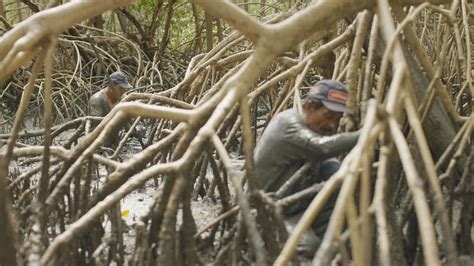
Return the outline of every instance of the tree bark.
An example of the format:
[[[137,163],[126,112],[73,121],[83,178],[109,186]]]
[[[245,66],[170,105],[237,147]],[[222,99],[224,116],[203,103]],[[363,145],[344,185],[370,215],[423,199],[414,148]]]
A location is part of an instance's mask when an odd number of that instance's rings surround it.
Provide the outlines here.
[[[438,159],[454,138],[456,131],[456,127],[452,122],[439,99],[435,99],[432,108],[423,125],[427,140],[435,160]],[[417,62],[414,55],[407,49],[407,45],[402,45],[405,55],[407,63],[410,68],[411,80],[415,93],[417,102],[421,102],[427,94],[426,91],[430,82]],[[375,52],[375,61],[378,69],[380,67],[381,60],[386,46],[380,34],[379,35]]]
[[[192,10],[194,19],[195,29],[195,41],[193,49],[193,54],[195,54],[202,49],[201,28],[200,23],[199,12],[197,7],[196,4],[192,4]]]
[[[213,31],[212,16],[206,12],[205,15],[206,34],[206,44],[207,52],[209,52],[213,47]]]
[[[5,19],[6,17],[4,6],[3,0],[0,0],[0,16],[3,16]]]
[[[432,109],[423,125],[427,140],[435,160],[439,158],[452,141],[456,133],[456,127],[453,123],[444,109],[440,99],[435,99]],[[410,66],[411,74],[411,78],[418,103],[422,101],[424,97],[427,97],[426,89],[429,87],[429,81],[424,74],[413,55],[405,48],[404,50],[408,65]]]
[[[173,7],[176,2],[176,0],[170,0],[168,4],[167,15],[164,27],[164,32],[161,40],[159,52],[158,51],[159,55],[162,55],[168,45],[169,41],[169,33],[171,25],[171,22],[174,10]]]
[[[161,0],[156,3],[153,14],[152,21],[147,31],[147,35],[149,39],[146,41],[150,43],[150,45],[154,43],[154,42],[156,31],[160,23],[161,16],[159,16],[159,13],[163,5],[164,1],[162,0]]]
[[[2,235],[3,240],[0,243],[0,259],[1,265],[17,265],[16,254],[16,247],[15,232],[13,224],[11,218],[9,198],[5,188],[6,184],[7,168],[5,164],[4,156],[0,156],[0,171],[2,172],[0,175],[0,231],[3,232]]]

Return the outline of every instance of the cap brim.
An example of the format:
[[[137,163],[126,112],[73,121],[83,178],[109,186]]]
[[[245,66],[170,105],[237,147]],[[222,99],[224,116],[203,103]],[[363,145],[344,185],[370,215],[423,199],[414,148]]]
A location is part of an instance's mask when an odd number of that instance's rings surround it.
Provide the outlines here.
[[[346,106],[342,104],[329,101],[321,100],[321,101],[324,105],[326,107],[330,110],[335,112],[339,112],[352,114],[352,111]]]
[[[133,87],[128,83],[118,83],[121,87],[128,90],[129,89]]]

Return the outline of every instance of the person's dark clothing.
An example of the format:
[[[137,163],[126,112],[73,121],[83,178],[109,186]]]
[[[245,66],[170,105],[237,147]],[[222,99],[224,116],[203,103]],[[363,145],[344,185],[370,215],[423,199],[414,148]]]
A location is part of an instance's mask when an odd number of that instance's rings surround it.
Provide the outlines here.
[[[339,168],[340,164],[334,156],[350,150],[354,147],[359,136],[359,132],[343,133],[330,136],[322,136],[314,132],[304,124],[303,116],[298,114],[296,110],[290,109],[278,114],[272,119],[261,138],[254,157],[255,161],[256,177],[262,181],[263,189],[267,192],[275,192],[303,165],[308,162],[312,163],[309,170],[294,186],[290,188],[289,194],[293,194],[320,182],[328,180]],[[288,207],[284,210],[286,222],[289,230],[292,230],[312,200],[308,198]],[[321,235],[325,231],[337,197],[335,194],[326,204],[312,225],[313,232],[317,235]],[[303,242],[299,248],[312,250],[317,236],[308,236]]]
[[[111,110],[113,106],[109,100],[105,91],[107,89],[102,89],[91,96],[89,100],[89,115],[92,116],[105,117]],[[111,134],[113,135],[105,141],[104,146],[111,148],[115,148],[119,144],[120,140],[119,132]]]
[[[290,109],[276,115],[269,124],[261,138],[255,154],[256,176],[262,180],[264,190],[268,192],[273,192],[277,190],[306,162],[312,162],[310,173],[319,175],[321,162],[325,160],[352,149],[356,143],[360,132],[343,133],[330,136],[321,136],[313,131],[305,125],[302,115],[298,114],[296,110]],[[323,177],[319,176],[315,176],[313,183],[324,181]]]

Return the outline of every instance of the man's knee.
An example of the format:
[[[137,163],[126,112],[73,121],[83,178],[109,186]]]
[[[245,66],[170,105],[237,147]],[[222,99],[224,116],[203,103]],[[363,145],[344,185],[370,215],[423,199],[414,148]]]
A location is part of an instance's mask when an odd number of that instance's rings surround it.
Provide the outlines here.
[[[310,258],[314,255],[319,246],[321,242],[321,238],[314,233],[312,229],[310,229],[305,232],[303,236],[298,243],[297,248],[297,252],[301,255]],[[304,212],[299,212],[301,213],[294,214],[290,216],[285,217],[285,225],[287,230],[290,234],[293,232],[302,216],[303,216]]]
[[[335,158],[331,158],[321,162],[320,175],[324,180],[328,179],[330,177],[339,170],[340,166],[340,161]]]

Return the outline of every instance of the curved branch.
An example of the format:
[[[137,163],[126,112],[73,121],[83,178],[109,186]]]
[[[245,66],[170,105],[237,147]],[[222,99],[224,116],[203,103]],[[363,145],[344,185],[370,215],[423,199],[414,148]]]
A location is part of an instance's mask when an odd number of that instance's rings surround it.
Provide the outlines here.
[[[63,32],[73,25],[88,18],[94,17],[106,11],[120,7],[131,2],[131,0],[104,0],[102,1],[75,1],[69,2],[60,6],[45,10],[38,13],[19,23],[15,27],[0,38],[0,47],[3,47],[0,51],[0,78],[5,77],[22,64],[27,62],[32,58],[33,54],[30,50],[36,48],[40,41],[49,35],[59,34]]]
[[[367,0],[353,1],[347,1],[341,0],[337,1],[331,0],[321,0],[315,4],[301,11],[289,18],[277,24],[270,26],[272,38],[268,38],[269,43],[263,43],[262,45],[278,54],[296,45],[304,39],[312,35],[315,28],[324,28],[333,23],[345,17],[369,7],[372,2]],[[278,42],[274,43],[276,39]]]
[[[140,23],[126,8],[122,8],[122,9],[117,10],[121,13],[133,24],[139,33],[142,37],[142,42],[146,42],[146,38],[147,38],[146,34]]]
[[[21,0],[22,4],[23,3],[31,9],[32,11],[36,13],[40,11],[40,9],[37,4],[36,4],[29,0]]]
[[[235,5],[227,1],[223,0],[216,0],[212,1],[204,0],[190,0],[191,3],[197,4],[203,8],[210,14],[214,16],[219,17],[223,19],[228,23],[235,28],[250,40],[255,43],[259,40],[261,36],[265,35],[268,31],[267,26],[252,17],[239,8]]]

